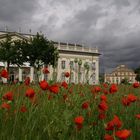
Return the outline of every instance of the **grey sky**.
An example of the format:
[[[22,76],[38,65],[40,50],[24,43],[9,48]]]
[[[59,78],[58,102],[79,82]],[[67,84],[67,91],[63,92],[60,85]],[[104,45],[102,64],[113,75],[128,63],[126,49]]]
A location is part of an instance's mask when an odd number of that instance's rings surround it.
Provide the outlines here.
[[[100,62],[101,71],[107,71],[120,64],[125,64],[129,66],[127,67],[134,68],[140,66],[140,56],[139,58],[140,50],[140,0],[0,0],[0,30],[3,30],[6,25],[8,26],[9,30],[18,31],[19,26],[23,32],[28,33],[30,28],[34,34],[38,31],[42,31],[50,40],[60,41],[74,43],[84,44],[87,46],[93,47],[97,46],[102,54]]]

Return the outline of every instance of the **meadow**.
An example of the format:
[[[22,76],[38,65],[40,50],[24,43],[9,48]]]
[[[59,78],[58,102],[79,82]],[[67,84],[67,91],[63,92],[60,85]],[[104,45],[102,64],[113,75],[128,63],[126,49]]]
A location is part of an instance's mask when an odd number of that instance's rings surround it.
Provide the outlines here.
[[[32,85],[29,83],[5,85],[0,85],[0,140],[140,140],[140,88],[138,82],[130,85],[112,85],[104,84],[96,86],[91,85],[73,84],[68,84],[65,82],[48,84],[45,80],[36,85]]]

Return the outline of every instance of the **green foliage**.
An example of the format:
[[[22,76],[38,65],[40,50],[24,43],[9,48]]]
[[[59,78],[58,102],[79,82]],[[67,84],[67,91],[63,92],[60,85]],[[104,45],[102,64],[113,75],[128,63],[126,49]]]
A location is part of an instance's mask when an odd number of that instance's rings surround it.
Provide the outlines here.
[[[120,85],[118,93],[112,94],[106,94],[107,98],[108,110],[104,113],[106,113],[106,117],[103,121],[98,118],[99,113],[98,106],[100,102],[100,96],[103,92],[95,94],[97,95],[91,93],[91,86],[87,85],[69,85],[69,89],[60,88],[60,92],[57,94],[50,93],[49,91],[44,91],[39,88],[38,85],[29,87],[34,89],[36,94],[35,96],[36,102],[34,103],[29,98],[25,97],[25,93],[28,87],[23,85],[4,85],[0,87],[0,104],[6,102],[12,107],[8,110],[0,108],[0,139],[3,140],[49,140],[103,140],[106,133],[111,135],[115,132],[111,131],[106,131],[105,128],[108,122],[112,119],[114,115],[117,115],[123,123],[123,125],[120,130],[124,129],[128,129],[132,131],[132,135],[127,139],[132,140],[139,140],[140,136],[139,130],[140,124],[140,120],[134,117],[135,115],[140,113],[139,108],[139,100],[130,104],[129,106],[123,106],[122,102],[122,98],[128,94],[132,93],[140,99],[140,88],[135,89],[128,85]],[[84,116],[84,120],[82,129],[78,131],[74,122],[74,118],[80,115]],[[2,97],[7,91],[12,91],[14,94],[14,101],[3,101]],[[82,105],[84,101],[89,101],[89,109],[82,109]],[[21,112],[20,109],[23,105],[27,108],[27,112]],[[64,94],[67,94],[67,100],[62,99]],[[70,87],[74,90],[71,94],[68,92]],[[49,94],[53,99],[48,99]],[[83,96],[80,95],[82,92]]]
[[[37,68],[39,68],[43,65],[52,65],[53,67],[56,66],[58,58],[58,53],[57,48],[55,48],[52,41],[50,41],[44,37],[45,36],[39,34],[38,32],[37,35],[30,39],[30,41],[28,45],[28,49],[26,50],[28,50],[27,54],[28,62],[29,62],[31,66],[33,66]]]
[[[140,67],[139,67],[135,69],[135,73],[138,74],[136,76],[136,80],[140,82]]]
[[[18,53],[19,49],[20,48],[16,47],[15,43],[14,43],[11,38],[7,33],[5,40],[0,41],[0,61],[7,62],[8,67],[8,69],[10,64],[15,64],[20,65],[21,63],[19,60],[20,54]]]
[[[127,78],[123,79],[122,78],[121,84],[125,84],[126,85],[130,84]]]
[[[32,66],[38,69],[43,65],[51,65],[54,67],[56,67],[58,58],[59,56],[58,51],[56,47],[54,47],[53,42],[48,40],[44,36],[37,33],[37,35],[32,38],[29,39],[31,40],[14,40],[13,42],[11,38],[8,33],[4,41],[0,41],[0,61],[7,62],[8,66],[8,69],[10,64],[15,64],[19,66],[20,67],[25,62],[29,62],[31,66]]]

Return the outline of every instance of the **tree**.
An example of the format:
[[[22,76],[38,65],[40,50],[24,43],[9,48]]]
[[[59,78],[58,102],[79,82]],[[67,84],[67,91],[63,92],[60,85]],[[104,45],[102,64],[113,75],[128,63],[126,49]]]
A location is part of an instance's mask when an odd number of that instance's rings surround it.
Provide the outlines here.
[[[58,54],[57,48],[55,48],[52,41],[50,41],[44,37],[45,36],[39,34],[38,32],[37,35],[32,38],[30,38],[30,41],[28,45],[29,45],[27,51],[28,49],[27,56],[27,60],[30,64],[30,66],[35,68],[37,73],[37,78],[39,78],[39,76],[40,68],[44,65],[46,66],[51,65],[55,68],[57,66]]]
[[[135,79],[140,82],[140,67],[139,67],[135,69],[136,77]]]
[[[21,66],[23,64],[24,60],[22,53],[21,45],[21,41],[19,40],[12,41],[11,37],[10,37],[7,33],[6,38],[7,39],[0,41],[0,61],[5,62],[6,62],[6,65],[8,66],[4,66],[8,69],[6,70],[9,71],[9,68],[10,64],[16,64],[17,66]]]

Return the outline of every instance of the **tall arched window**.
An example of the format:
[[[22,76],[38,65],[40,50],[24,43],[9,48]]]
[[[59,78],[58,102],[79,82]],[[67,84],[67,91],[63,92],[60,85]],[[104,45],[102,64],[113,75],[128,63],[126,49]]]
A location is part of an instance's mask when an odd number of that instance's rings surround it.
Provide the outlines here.
[[[65,73],[63,71],[61,74],[61,81],[65,81]]]
[[[73,83],[74,81],[74,73],[72,71],[70,75],[70,79],[71,81],[69,82]]]

